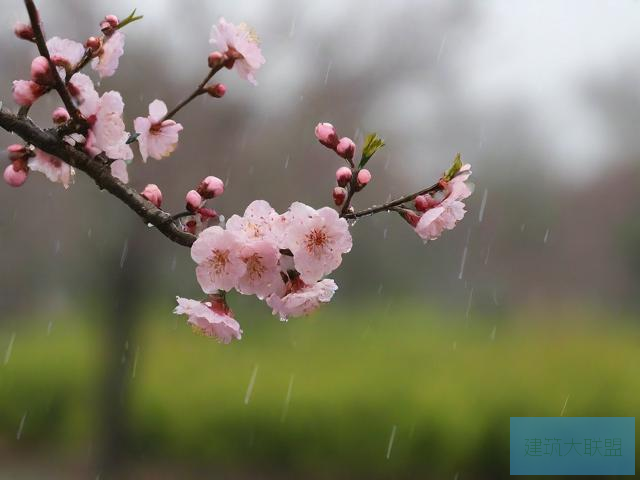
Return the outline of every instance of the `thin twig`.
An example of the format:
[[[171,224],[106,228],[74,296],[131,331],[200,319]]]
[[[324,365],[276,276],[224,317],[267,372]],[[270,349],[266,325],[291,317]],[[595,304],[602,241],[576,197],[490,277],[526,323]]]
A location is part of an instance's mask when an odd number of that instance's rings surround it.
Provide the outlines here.
[[[34,34],[34,39],[41,56],[45,57],[48,61],[54,83],[54,88],[58,93],[66,109],[73,118],[79,118],[79,113],[65,84],[58,73],[57,68],[51,59],[42,28],[37,8],[33,0],[25,0],[25,4]]]
[[[62,160],[77,169],[84,172],[93,179],[99,188],[107,191],[119,199],[137,214],[147,224],[153,225],[168,238],[179,245],[191,246],[195,240],[195,236],[182,230],[173,220],[171,214],[160,209],[144,198],[134,189],[112,176],[108,159],[101,155],[92,158],[83,151],[72,147],[63,141],[56,135],[55,130],[42,130],[29,119],[20,117],[1,107],[0,112],[0,127],[19,136],[26,142]]]
[[[210,70],[206,77],[204,79],[196,88],[191,94],[165,115],[159,123],[162,123],[162,121],[170,119],[174,116],[184,107],[197,97],[205,93],[206,93],[205,86],[214,75],[224,66],[221,62],[220,64]]]
[[[413,200],[418,196],[437,192],[443,189],[442,185],[439,182],[434,185],[409,195],[404,196],[392,201],[379,206],[373,206],[367,209],[358,212],[341,214],[343,217],[349,219],[354,219],[383,212],[394,211],[394,208]]]

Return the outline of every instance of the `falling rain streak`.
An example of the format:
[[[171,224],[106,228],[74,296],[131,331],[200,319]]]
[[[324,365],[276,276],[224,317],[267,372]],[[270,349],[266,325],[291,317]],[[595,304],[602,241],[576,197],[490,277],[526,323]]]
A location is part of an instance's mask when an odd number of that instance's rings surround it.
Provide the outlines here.
[[[16,435],[16,439],[19,440],[21,438],[25,423],[27,415],[27,412],[25,412],[22,417],[20,421],[18,429]]]
[[[390,457],[396,434],[396,429],[397,429],[396,425],[393,425],[386,453],[386,459],[388,460]]]
[[[283,407],[283,409],[281,417],[281,422],[285,421],[288,413],[290,401],[291,399],[292,391],[294,380],[294,376],[295,375],[291,374],[289,383]]]
[[[124,243],[122,252],[120,260],[120,268],[122,269],[124,265],[125,261],[127,257],[128,251],[128,239],[126,239]]]
[[[480,224],[483,220],[484,213],[487,199],[488,191],[488,189],[485,189],[483,193],[479,214],[479,222]]]
[[[16,337],[16,333],[14,332],[11,337],[10,340],[9,344],[6,351],[5,350],[4,362],[4,366],[5,364],[6,366],[9,361],[11,356],[14,343]]]
[[[244,404],[246,405],[249,403],[253,390],[258,370],[258,365],[256,364],[252,372],[250,379],[244,399]]]

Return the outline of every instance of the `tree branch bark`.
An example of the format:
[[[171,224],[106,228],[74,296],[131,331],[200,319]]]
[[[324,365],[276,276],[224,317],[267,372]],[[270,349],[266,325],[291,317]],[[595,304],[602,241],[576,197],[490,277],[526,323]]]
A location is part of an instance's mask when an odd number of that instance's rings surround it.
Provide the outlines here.
[[[118,198],[137,214],[141,217],[145,224],[152,224],[163,234],[175,243],[185,246],[190,247],[197,237],[180,229],[170,214],[158,208],[139,194],[136,190],[120,181],[111,175],[110,160],[99,157],[92,158],[84,152],[68,145],[55,134],[55,130],[43,130],[27,118],[21,118],[3,108],[0,111],[0,127],[9,132],[15,133],[25,141],[46,152],[59,158],[73,167],[85,173],[93,179],[99,188],[107,191]]]

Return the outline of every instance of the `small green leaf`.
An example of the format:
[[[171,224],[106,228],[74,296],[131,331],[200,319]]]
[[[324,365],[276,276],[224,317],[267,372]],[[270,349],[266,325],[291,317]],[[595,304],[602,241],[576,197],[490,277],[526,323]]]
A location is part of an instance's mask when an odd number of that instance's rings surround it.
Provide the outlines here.
[[[127,25],[143,18],[142,14],[139,16],[135,16],[136,10],[137,9],[134,9],[129,16],[124,19],[120,21],[116,28],[116,29],[120,29]]]
[[[363,168],[366,164],[375,153],[385,145],[383,139],[379,137],[376,133],[371,133],[367,135],[363,148],[361,159],[359,164],[359,168]]]
[[[447,181],[449,181],[456,175],[463,165],[461,160],[461,156],[459,152],[456,156],[452,165],[444,174],[443,178]]]

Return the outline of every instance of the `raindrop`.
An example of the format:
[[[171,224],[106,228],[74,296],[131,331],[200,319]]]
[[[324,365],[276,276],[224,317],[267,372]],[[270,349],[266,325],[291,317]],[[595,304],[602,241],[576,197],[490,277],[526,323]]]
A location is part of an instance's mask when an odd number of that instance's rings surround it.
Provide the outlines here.
[[[136,350],[135,351],[133,364],[132,369],[132,378],[135,378],[137,369],[138,358],[139,352],[139,346],[136,346]]]
[[[248,172],[248,175],[253,175],[254,171],[254,165],[251,165]]]
[[[124,243],[120,261],[120,268],[122,269],[128,253],[128,239],[126,239]]]
[[[387,461],[390,457],[392,448],[394,443],[397,427],[396,425],[393,425],[390,437],[386,454]]]
[[[380,284],[378,288],[377,293],[379,296],[382,293],[383,289],[383,284]]]
[[[177,263],[176,256],[174,255],[171,262],[170,269],[171,272],[174,272],[176,268]]]
[[[57,254],[59,253],[61,248],[61,244],[60,240],[56,240],[54,248],[54,253]]]
[[[567,396],[563,405],[562,409],[560,413],[560,416],[564,416],[564,414],[566,410],[567,405],[570,395],[567,395]]]
[[[16,337],[16,333],[14,332],[11,337],[10,340],[9,344],[6,351],[5,350],[4,363],[2,364],[6,365],[9,361],[11,356],[14,343]]]
[[[294,376],[295,375],[291,374],[289,383],[283,407],[282,415],[281,416],[281,422],[282,424],[285,420],[288,413],[289,406],[291,398],[293,385],[294,381]]]
[[[497,306],[499,306],[499,302],[498,302],[496,289],[493,290],[493,296],[492,294],[494,304]]]
[[[439,64],[447,39],[447,35],[444,35],[438,52],[436,64]]]
[[[458,279],[462,279],[463,278],[464,270],[465,265],[467,256],[468,248],[469,247],[465,246],[463,252],[461,263],[460,270],[459,274]]]
[[[457,349],[457,341],[454,341],[452,345],[453,352],[454,351],[458,350]]]
[[[550,231],[548,228],[545,233],[545,235],[543,241],[546,244],[549,238]]]
[[[488,263],[489,258],[491,249],[491,244],[489,244],[487,248],[486,256],[485,257],[484,261],[484,265],[487,265]]]
[[[387,237],[388,232],[388,228],[385,228],[383,232],[383,239],[386,239]]]
[[[53,320],[50,320],[48,323],[47,331],[47,335],[48,337],[51,333],[53,325]]]
[[[244,399],[244,403],[246,406],[249,402],[251,397],[255,382],[258,370],[258,364],[256,364],[252,372],[252,373],[247,389]]]
[[[488,192],[488,189],[485,188],[482,199],[479,214],[479,222],[480,224],[483,220],[484,212],[486,204]]]
[[[90,227],[87,232],[88,239],[89,238],[93,237],[92,236],[92,230]]]
[[[494,325],[489,337],[492,342],[495,341],[497,327],[498,326]]]
[[[523,232],[525,231],[526,224],[525,226],[524,222],[522,225],[521,223],[520,231]]]
[[[328,64],[327,69],[325,75],[324,81],[324,85],[327,85],[329,73],[330,73],[332,66],[332,61],[330,60]]]
[[[25,422],[27,415],[28,412],[25,411],[20,421],[18,429],[16,435],[16,439],[19,440],[21,438]]]
[[[290,155],[287,155],[285,161],[284,168],[287,169],[289,164],[290,159]]]

